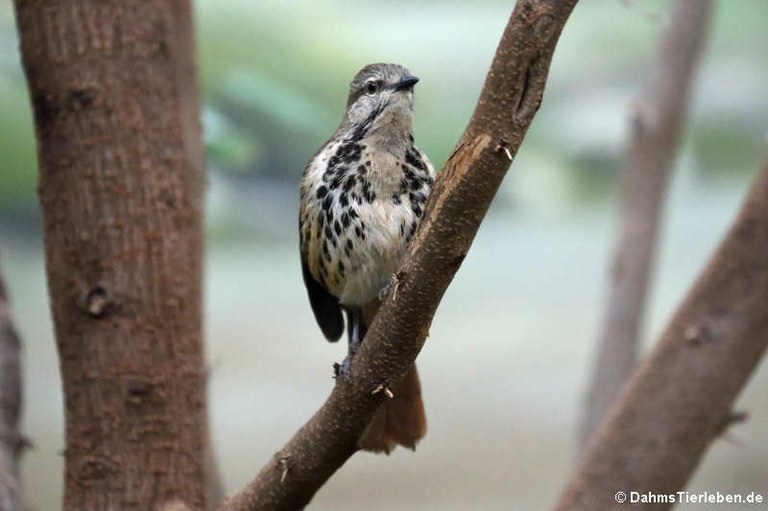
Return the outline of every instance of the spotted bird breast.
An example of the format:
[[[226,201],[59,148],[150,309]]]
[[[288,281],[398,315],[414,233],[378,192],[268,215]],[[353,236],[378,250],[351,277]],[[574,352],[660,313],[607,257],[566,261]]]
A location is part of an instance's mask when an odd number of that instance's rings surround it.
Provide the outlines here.
[[[363,142],[337,141],[328,143],[307,165],[301,187],[300,236],[302,256],[313,278],[318,282],[344,305],[360,306],[373,300],[390,279],[416,229],[433,182],[433,168],[424,154],[412,145],[397,151],[374,151]]]

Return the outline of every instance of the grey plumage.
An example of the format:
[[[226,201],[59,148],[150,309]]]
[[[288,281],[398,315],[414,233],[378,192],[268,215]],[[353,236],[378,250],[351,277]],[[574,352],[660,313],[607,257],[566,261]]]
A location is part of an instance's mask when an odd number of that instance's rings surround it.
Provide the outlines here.
[[[346,111],[337,131],[310,160],[305,169],[301,185],[301,203],[299,221],[301,257],[303,274],[313,312],[326,338],[331,341],[338,340],[344,329],[342,311],[346,312],[349,341],[349,353],[341,372],[348,377],[349,364],[379,304],[379,293],[386,287],[417,227],[433,182],[434,169],[425,155],[415,146],[412,131],[413,87],[418,80],[404,67],[393,64],[372,64],[362,69],[351,82]],[[408,380],[416,383],[405,395],[417,395],[418,403],[411,399],[407,406],[416,405],[416,417],[399,422],[420,425],[403,434],[384,431],[370,449],[388,451],[393,443],[413,446],[426,430],[415,368]]]
[[[404,67],[391,64],[373,64],[360,71],[351,83],[347,110],[337,131],[310,161],[305,169],[301,187],[300,232],[302,260],[307,269],[305,274],[319,284],[343,306],[359,307],[375,299],[382,288],[386,285],[416,228],[432,185],[434,171],[426,156],[414,145],[412,133],[412,90],[415,80]],[[310,289],[310,294],[317,295],[318,306],[313,305],[316,314],[327,307],[328,297]],[[338,332],[334,321],[317,318],[320,323],[334,324],[334,328],[323,328],[325,335]]]

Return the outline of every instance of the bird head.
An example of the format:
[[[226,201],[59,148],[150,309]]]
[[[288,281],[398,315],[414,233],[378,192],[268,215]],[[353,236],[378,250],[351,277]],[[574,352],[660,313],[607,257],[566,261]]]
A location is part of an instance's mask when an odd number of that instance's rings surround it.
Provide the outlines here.
[[[345,124],[355,126],[375,126],[380,121],[397,124],[406,124],[403,126],[409,133],[412,116],[413,100],[413,89],[419,79],[411,74],[405,67],[395,64],[379,64],[369,64],[358,72],[350,84],[345,120]]]

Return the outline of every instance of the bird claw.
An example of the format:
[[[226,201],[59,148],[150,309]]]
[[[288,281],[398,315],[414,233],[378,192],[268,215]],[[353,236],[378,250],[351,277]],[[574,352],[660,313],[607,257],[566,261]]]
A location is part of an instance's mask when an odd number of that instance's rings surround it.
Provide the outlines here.
[[[342,377],[346,382],[351,383],[352,379],[351,370],[351,365],[352,355],[348,354],[344,359],[341,364],[337,363],[334,363],[334,378],[339,379],[337,378]]]

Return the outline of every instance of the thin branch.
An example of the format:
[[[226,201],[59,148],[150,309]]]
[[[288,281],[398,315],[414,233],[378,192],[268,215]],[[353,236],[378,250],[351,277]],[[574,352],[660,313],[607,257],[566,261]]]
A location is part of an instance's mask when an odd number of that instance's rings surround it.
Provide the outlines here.
[[[20,360],[21,342],[13,324],[10,307],[1,275],[0,278],[0,511],[20,511],[24,509],[21,485],[19,462],[25,443],[20,431],[19,422],[22,405],[22,389]]]
[[[605,312],[588,392],[585,414],[580,432],[582,445],[586,444],[633,370],[636,363],[639,333],[644,314],[650,278],[652,274],[667,186],[681,136],[691,86],[707,32],[712,8],[712,0],[678,0],[674,2],[671,20],[661,42],[657,61],[649,74],[644,90],[634,103],[631,136],[622,191],[623,214],[614,252]]]
[[[353,384],[339,380],[327,401],[242,491],[224,502],[221,511],[299,509],[306,505],[321,486],[357,449],[356,442],[384,397],[382,393],[371,395],[378,381],[397,382],[406,374],[423,346],[435,311],[446,289],[467,253],[482,220],[540,104],[553,52],[561,31],[577,0],[522,0],[517,3],[503,35],[471,121],[437,180],[420,228],[398,273],[399,284],[396,298],[391,294],[385,300],[352,365]]]
[[[671,494],[681,489],[697,466],[710,443],[732,419],[733,403],[768,346],[768,322],[765,315],[765,305],[768,299],[768,166],[753,185],[738,217],[714,256],[674,316],[651,355],[642,364],[618,403],[609,412],[582,459],[581,465],[570,481],[556,509],[564,511],[624,509],[613,499],[617,491]],[[646,506],[650,509],[670,509],[672,503]]]

